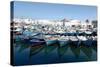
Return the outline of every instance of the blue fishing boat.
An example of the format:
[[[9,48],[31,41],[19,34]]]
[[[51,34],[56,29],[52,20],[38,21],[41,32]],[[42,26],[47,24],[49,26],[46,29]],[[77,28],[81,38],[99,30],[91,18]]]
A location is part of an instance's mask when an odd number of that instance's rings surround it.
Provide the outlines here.
[[[62,37],[58,38],[58,40],[60,47],[67,45],[69,40],[68,36],[60,36]]]
[[[47,45],[56,44],[57,42],[57,38],[53,36],[47,35],[46,34],[45,38],[44,38]]]
[[[47,45],[56,44],[57,42],[57,40],[51,39],[47,39],[49,40],[45,40]]]
[[[23,39],[22,42],[29,45],[30,46],[32,46],[41,45],[45,43],[44,39],[40,39],[34,38],[31,39],[31,38],[27,39]]]

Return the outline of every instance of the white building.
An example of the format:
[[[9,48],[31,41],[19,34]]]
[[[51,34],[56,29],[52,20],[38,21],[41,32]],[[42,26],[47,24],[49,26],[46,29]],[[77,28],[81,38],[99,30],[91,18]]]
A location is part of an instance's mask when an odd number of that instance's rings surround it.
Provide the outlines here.
[[[26,19],[28,18],[23,19],[25,18],[21,19],[16,18],[12,20],[16,23],[17,23],[19,24],[15,25],[15,27],[19,27],[24,26],[26,28],[27,28],[32,25],[39,25],[44,26],[48,25],[52,27],[56,27],[54,28],[58,27],[58,29],[62,29],[59,27],[66,27],[68,29],[74,29],[78,28],[79,29],[78,27],[82,28],[79,30],[83,29],[86,30],[93,27],[92,23],[91,22],[87,23],[86,22],[82,22],[79,20],[71,20],[63,22],[64,21],[57,21],[49,20],[41,19],[43,20],[39,19],[39,20],[34,19],[36,20],[30,19]]]

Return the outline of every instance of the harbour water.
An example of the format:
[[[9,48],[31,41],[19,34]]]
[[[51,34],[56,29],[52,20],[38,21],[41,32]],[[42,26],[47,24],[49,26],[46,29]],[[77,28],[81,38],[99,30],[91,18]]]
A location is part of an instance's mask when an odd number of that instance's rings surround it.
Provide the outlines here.
[[[69,41],[66,45],[62,46],[60,46],[59,42],[53,43],[55,44],[48,45],[45,43],[39,45],[32,46],[28,44],[18,41],[13,44],[14,45],[13,50],[14,48],[14,56],[13,61],[14,59],[14,65],[23,65],[38,64],[44,64],[59,63],[73,62],[77,62],[90,61],[96,61],[97,59],[97,45],[96,41],[94,44],[93,41],[91,46],[89,46],[85,45],[82,41],[79,46],[77,46],[75,45],[74,41],[72,42],[73,41]],[[32,44],[34,45],[34,43]],[[76,44],[78,45],[78,43]]]

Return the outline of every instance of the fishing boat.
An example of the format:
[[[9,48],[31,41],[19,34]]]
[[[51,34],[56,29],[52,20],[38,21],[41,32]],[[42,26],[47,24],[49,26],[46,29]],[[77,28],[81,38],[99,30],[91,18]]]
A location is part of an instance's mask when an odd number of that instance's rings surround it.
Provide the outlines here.
[[[72,44],[70,45],[76,45],[77,46],[79,41],[77,37],[75,36],[69,36],[69,40],[70,40]]]
[[[78,41],[79,39],[78,45],[83,45],[81,43],[85,44],[83,43],[88,39],[86,37],[81,35],[82,36],[77,36]]]
[[[96,46],[97,44],[97,36],[93,36],[93,40],[92,44]]]
[[[45,44],[45,40],[43,39],[35,39],[37,38],[30,40],[31,41],[29,42],[33,44],[30,46],[41,45]]]
[[[13,38],[14,42],[19,42],[17,41],[21,42],[23,39],[27,38],[27,36],[21,35],[13,35]]]
[[[87,30],[86,32],[85,30],[85,34],[88,36],[91,36],[92,34],[92,32]]]
[[[58,40],[60,47],[67,45],[69,40],[68,36],[60,36],[60,38],[58,38]]]
[[[97,36],[92,36],[93,40],[97,41]]]
[[[22,42],[30,46],[32,46],[41,45],[45,43],[44,39],[39,39],[35,38],[29,39],[31,38],[22,40]]]
[[[45,35],[45,38],[44,38],[46,42],[47,45],[56,44],[57,42],[57,38],[53,36],[49,35]]]
[[[91,46],[93,41],[92,39],[85,36],[77,36],[77,37],[79,40],[80,41],[86,46]]]

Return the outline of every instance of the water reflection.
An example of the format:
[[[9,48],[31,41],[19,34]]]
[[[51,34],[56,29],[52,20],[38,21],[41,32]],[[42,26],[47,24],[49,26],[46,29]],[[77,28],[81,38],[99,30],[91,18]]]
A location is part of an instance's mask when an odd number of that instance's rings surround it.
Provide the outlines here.
[[[37,45],[33,46],[22,42],[21,41],[17,41],[13,44],[14,46],[14,64],[17,65],[32,64],[40,64],[57,63],[61,62],[59,63],[66,62],[74,62],[87,61],[91,61],[89,60],[93,61],[97,59],[97,47],[96,43],[92,43],[94,44],[92,46],[88,46],[84,45],[85,44],[81,42],[79,46],[76,46],[74,42],[70,42],[67,44],[63,46],[60,46],[59,43],[48,45],[45,43],[44,43]]]

